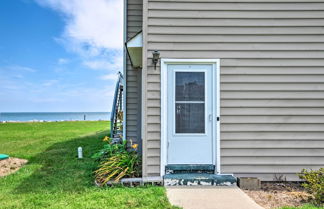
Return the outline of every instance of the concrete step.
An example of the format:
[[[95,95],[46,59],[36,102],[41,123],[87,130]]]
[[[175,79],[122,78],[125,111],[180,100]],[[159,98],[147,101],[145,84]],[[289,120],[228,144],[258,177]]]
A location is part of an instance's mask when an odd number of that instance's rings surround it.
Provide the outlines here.
[[[237,181],[235,177],[231,175],[214,174],[200,173],[181,173],[177,174],[168,174],[164,175],[163,179],[165,187],[166,186],[232,186],[236,185],[236,181]]]
[[[173,164],[171,165],[167,165],[165,169],[166,169],[166,174],[185,173],[206,173],[213,174],[215,170],[215,166],[211,164]]]

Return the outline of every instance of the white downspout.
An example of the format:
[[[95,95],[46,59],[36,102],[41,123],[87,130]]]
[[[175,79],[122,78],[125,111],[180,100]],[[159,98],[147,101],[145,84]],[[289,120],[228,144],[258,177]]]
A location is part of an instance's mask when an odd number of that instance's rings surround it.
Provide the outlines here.
[[[126,63],[127,65],[126,58],[127,54],[126,53],[126,49],[125,45],[127,37],[127,0],[125,0],[123,1],[124,5],[123,22],[124,22],[123,27],[123,78],[124,76],[123,83],[123,140],[126,140],[126,116],[127,112],[126,107],[126,91],[127,85],[126,87],[127,73],[127,68]]]

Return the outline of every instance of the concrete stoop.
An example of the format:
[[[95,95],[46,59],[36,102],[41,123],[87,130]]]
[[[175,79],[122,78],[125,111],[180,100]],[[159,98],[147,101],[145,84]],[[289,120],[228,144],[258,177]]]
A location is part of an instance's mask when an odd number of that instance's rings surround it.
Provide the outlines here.
[[[163,178],[164,186],[232,186],[236,185],[236,178],[231,175],[226,175],[214,174],[214,169],[215,169],[214,165],[166,165],[166,174]]]

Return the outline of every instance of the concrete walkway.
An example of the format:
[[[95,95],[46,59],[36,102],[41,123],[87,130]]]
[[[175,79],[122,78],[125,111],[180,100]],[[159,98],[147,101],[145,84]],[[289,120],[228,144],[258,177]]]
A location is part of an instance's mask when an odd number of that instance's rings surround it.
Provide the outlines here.
[[[264,209],[257,204],[249,197],[242,191],[237,187],[227,187],[167,187],[167,195],[171,204],[177,206],[181,207],[184,209]]]

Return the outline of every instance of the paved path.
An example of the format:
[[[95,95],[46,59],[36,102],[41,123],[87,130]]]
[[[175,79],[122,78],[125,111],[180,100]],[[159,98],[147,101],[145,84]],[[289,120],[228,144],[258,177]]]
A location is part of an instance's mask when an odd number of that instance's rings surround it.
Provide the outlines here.
[[[237,187],[167,187],[167,195],[171,204],[182,207],[184,209],[264,209],[257,204],[249,197],[242,191]]]

